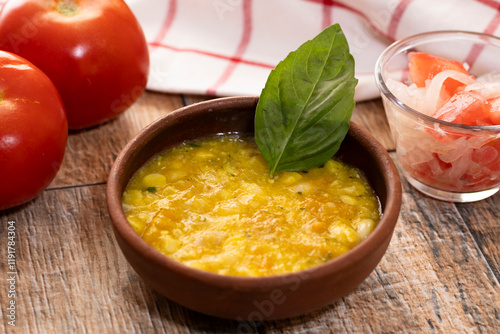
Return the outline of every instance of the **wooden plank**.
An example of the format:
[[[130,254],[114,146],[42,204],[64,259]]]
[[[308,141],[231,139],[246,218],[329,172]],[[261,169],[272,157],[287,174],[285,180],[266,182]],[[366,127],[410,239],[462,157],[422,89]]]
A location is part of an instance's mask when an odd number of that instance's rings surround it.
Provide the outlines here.
[[[185,105],[189,105],[205,101],[216,98],[217,97],[212,97],[200,95],[194,95],[184,94],[183,96],[182,94],[183,101]]]
[[[377,99],[359,103],[356,104],[351,120],[370,132],[382,145],[386,150],[391,151],[395,150],[395,145],[393,137],[392,137],[381,99]]]
[[[150,92],[145,92],[134,105],[117,118],[99,126],[84,130],[70,133],[63,162],[57,175],[48,188],[55,188],[79,185],[94,184],[106,182],[108,172],[114,160],[124,145],[144,127],[153,121],[183,106],[181,96]]]
[[[500,192],[485,200],[475,203],[461,204],[457,204],[458,211],[465,222],[468,230],[474,238],[476,245],[481,252],[485,260],[488,264],[498,283],[500,280]],[[496,287],[500,290],[500,284]],[[499,312],[500,314],[500,305],[498,305]]]
[[[113,329],[119,332],[144,329],[150,326],[145,318],[140,321],[132,321],[139,315],[143,315],[144,302],[150,297],[142,295],[142,289],[136,294],[137,277],[132,275],[124,259],[115,246],[106,213],[103,185],[46,191],[22,210],[8,210],[7,215],[2,217],[2,229],[6,220],[16,221],[19,242],[17,251],[19,272],[18,325],[15,329],[25,333],[65,333],[102,332]],[[132,312],[128,315],[125,310]],[[5,296],[1,295],[3,301]]]

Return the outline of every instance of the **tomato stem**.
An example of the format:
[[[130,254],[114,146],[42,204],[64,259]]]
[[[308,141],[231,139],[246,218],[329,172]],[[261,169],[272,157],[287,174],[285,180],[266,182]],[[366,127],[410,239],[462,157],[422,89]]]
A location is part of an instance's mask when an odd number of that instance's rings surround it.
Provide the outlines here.
[[[78,3],[74,0],[61,0],[57,2],[56,8],[57,12],[65,16],[73,16],[77,14],[79,9],[79,7]]]

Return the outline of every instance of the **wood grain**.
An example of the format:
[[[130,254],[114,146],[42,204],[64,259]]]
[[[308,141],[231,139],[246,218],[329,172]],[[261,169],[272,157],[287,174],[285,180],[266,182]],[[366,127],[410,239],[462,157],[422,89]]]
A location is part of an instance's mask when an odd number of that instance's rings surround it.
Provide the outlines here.
[[[143,128],[155,120],[175,110],[184,106],[181,96],[149,92],[145,92],[134,105],[121,115],[115,119],[99,126],[69,134],[64,160],[56,177],[48,189],[70,186],[101,183],[106,182],[108,172],[115,158],[126,143],[131,139]]]
[[[417,192],[403,179],[403,202],[400,218],[388,251],[376,269],[353,293],[314,313],[294,318],[257,324],[224,320],[197,313],[172,302],[153,291],[129,266],[115,242],[105,203],[105,183],[110,166],[123,145],[141,129],[155,119],[184,105],[209,99],[205,97],[171,95],[148,92],[129,110],[117,119],[95,128],[71,134],[64,163],[58,176],[47,190],[28,204],[0,212],[0,275],[0,333],[326,333],[496,333],[500,327],[500,194],[478,203],[456,204],[433,200]],[[8,221],[15,222],[17,237],[16,243],[17,285],[17,327],[7,325],[7,257],[5,245]],[[372,133],[392,152],[393,146],[381,104],[379,100],[357,104],[353,119]],[[399,167],[395,152],[390,155]]]
[[[386,150],[391,151],[395,151],[395,145],[394,140],[390,132],[389,126],[383,107],[381,99],[378,99],[356,104],[351,120],[356,123],[369,132],[375,137]]]

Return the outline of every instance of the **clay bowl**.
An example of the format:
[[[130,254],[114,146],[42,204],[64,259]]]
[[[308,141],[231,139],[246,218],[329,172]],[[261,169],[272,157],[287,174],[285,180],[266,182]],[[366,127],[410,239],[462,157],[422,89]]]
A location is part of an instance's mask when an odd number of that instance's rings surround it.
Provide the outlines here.
[[[392,160],[383,147],[368,133],[353,123],[346,138],[337,154],[346,162],[360,168],[365,172],[381,203],[383,215],[377,227],[364,241],[344,255],[313,268],[290,274],[256,278],[248,277],[224,276],[191,268],[168,258],[142,240],[129,224],[122,209],[121,200],[123,191],[133,174],[149,159],[156,154],[187,140],[210,136],[221,133],[253,133],[254,114],[258,99],[253,96],[216,99],[188,106],[173,112],[149,125],[126,145],[112,166],[107,185],[107,204],[117,243],[133,269],[154,289],[171,300],[196,311],[213,316],[244,321],[259,321],[283,318],[304,314],[318,309],[351,292],[373,271],[386,251],[395,228],[401,205],[401,185],[399,175]]]

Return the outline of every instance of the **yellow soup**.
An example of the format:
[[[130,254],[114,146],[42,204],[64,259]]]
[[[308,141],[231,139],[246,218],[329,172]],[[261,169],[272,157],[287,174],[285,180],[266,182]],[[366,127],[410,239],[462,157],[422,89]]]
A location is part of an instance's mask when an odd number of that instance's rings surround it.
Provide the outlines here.
[[[360,171],[333,159],[328,161],[324,166],[301,172],[286,172],[278,175],[273,179],[269,179],[269,167],[261,155],[253,139],[234,136],[221,136],[216,138],[183,144],[156,156],[134,175],[123,195],[123,207],[129,222],[145,241],[164,254],[191,267],[226,275],[255,276],[265,276],[294,272],[321,264],[342,254],[356,246],[374,229],[380,218],[380,206],[377,198]]]

